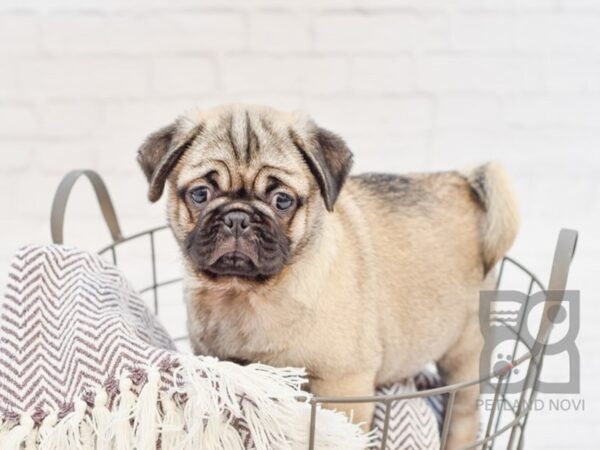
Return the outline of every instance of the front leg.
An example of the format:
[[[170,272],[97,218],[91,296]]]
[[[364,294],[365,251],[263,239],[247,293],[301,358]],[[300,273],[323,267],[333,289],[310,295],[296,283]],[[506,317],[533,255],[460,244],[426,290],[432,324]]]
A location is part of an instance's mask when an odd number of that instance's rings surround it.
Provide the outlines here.
[[[374,383],[375,377],[375,371],[370,371],[340,376],[328,376],[321,378],[311,378],[310,389],[315,396],[324,397],[342,397],[373,396],[375,389]],[[344,412],[347,416],[351,418],[353,423],[358,424],[366,431],[370,429],[375,406],[373,402],[366,403],[325,403],[321,405],[328,409],[333,409]]]
[[[437,364],[445,384],[448,385],[477,379],[479,375],[479,360],[483,345],[483,341],[476,318],[472,317],[468,322],[459,339]],[[479,412],[477,406],[477,400],[479,395],[480,385],[476,385],[464,388],[457,392],[452,413],[446,450],[458,450],[474,443],[477,438],[480,424]]]

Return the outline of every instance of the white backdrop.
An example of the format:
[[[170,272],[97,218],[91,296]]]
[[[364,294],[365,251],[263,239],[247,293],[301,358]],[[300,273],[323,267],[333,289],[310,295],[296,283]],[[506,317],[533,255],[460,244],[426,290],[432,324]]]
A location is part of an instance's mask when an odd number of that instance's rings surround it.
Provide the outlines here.
[[[597,0],[342,0],[305,1],[275,0],[0,0],[0,281],[4,279],[9,256],[19,243],[49,241],[49,214],[53,190],[68,169],[86,167],[97,169],[108,181],[125,234],[163,223],[164,206],[147,204],[144,180],[135,163],[135,150],[148,133],[170,121],[185,108],[234,101],[259,102],[290,109],[305,109],[321,124],[343,135],[355,152],[355,172],[370,170],[401,172],[458,168],[492,159],[502,161],[512,175],[523,207],[522,231],[511,253],[546,279],[557,232],[563,226],[579,229],[581,237],[570,287],[582,290],[582,325],[578,341],[582,364],[582,395],[586,412],[540,410],[531,417],[527,449],[599,448],[592,435],[600,417],[600,361],[596,356],[600,339],[600,305],[596,289],[600,241],[600,4]],[[108,240],[89,186],[79,186],[68,211],[66,241],[95,249]],[[557,373],[566,370],[560,365],[549,368]]]

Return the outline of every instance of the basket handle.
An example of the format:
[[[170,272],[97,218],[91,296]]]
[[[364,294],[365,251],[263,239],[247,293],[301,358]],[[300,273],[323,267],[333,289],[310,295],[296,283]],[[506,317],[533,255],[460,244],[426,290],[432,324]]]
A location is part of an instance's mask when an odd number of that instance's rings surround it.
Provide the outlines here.
[[[548,286],[548,290],[565,290],[569,273],[570,265],[574,256],[577,245],[578,235],[578,231],[567,229],[562,229],[559,234],[559,236],[555,251],[553,263],[549,282]]]
[[[68,200],[73,187],[77,180],[83,176],[87,178],[91,183],[94,190],[104,218],[114,242],[120,241],[123,237],[121,231],[115,210],[106,186],[103,180],[97,172],[90,170],[73,170],[65,175],[58,187],[54,197],[51,212],[51,234],[53,243],[58,244],[64,244],[63,234],[65,213]]]
[[[578,237],[578,231],[567,229],[562,229],[559,234],[549,281],[541,322],[532,353],[536,356],[542,351],[542,347],[546,344],[553,327],[558,308],[564,299],[567,282],[571,263],[575,253]]]

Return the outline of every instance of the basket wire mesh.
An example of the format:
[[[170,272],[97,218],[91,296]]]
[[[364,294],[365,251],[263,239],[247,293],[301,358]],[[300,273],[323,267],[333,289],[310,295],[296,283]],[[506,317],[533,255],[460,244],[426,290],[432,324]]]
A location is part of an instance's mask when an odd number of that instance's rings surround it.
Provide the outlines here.
[[[534,347],[529,346],[521,335],[525,320],[519,320],[516,328],[505,324],[516,336],[509,363],[479,379],[431,389],[395,395],[355,397],[312,397],[310,418],[307,424],[310,431],[308,449],[314,450],[317,415],[317,406],[324,403],[332,404],[353,403],[383,403],[385,413],[379,449],[387,449],[390,420],[390,413],[393,403],[418,398],[445,396],[445,404],[441,434],[441,449],[445,449],[451,422],[455,397],[459,391],[477,385],[494,382],[495,387],[490,410],[481,434],[477,441],[462,450],[478,448],[493,450],[502,437],[506,449],[524,449],[524,432],[536,396],[546,348],[553,324],[546,312],[553,306],[562,302],[570,263],[576,247],[577,232],[570,230],[561,230],[556,250],[548,289],[529,269],[511,257],[505,256],[498,267],[496,290],[500,287],[509,268],[517,271],[526,278],[527,287],[526,309],[533,292],[544,292],[547,296]],[[62,244],[64,219],[69,194],[76,181],[83,176],[89,179],[95,191],[106,223],[114,241],[97,252],[118,265],[120,260],[119,252],[126,243],[146,241],[149,251],[151,283],[139,289],[140,294],[151,294],[151,306],[155,314],[161,316],[161,291],[165,288],[182,282],[182,277],[173,277],[162,280],[158,277],[157,262],[159,258],[156,246],[157,235],[171,232],[166,224],[125,237],[121,232],[117,216],[104,183],[98,174],[90,170],[77,170],[67,174],[57,190],[52,209],[51,228],[54,243]],[[514,403],[509,396],[508,389],[515,367],[526,368],[523,386]],[[186,334],[173,338],[177,342],[187,341]],[[520,346],[525,346],[526,351],[518,356]],[[503,411],[511,415],[503,421]]]

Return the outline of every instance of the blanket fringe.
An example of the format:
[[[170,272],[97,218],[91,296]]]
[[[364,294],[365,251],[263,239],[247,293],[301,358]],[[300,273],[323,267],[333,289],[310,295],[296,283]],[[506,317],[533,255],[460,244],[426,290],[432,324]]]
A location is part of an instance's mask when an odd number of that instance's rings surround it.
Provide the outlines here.
[[[34,427],[34,422],[29,414],[22,414],[20,420],[19,425],[16,426],[9,431],[8,432],[2,442],[2,449],[9,450],[20,450],[23,444],[27,442],[29,436],[35,432]]]
[[[76,400],[71,411],[62,418],[55,412],[47,414],[38,426],[29,414],[21,414],[19,423],[8,429],[6,423],[0,424],[0,449],[5,450],[53,450],[76,449],[119,450],[155,450],[160,440],[161,448],[171,450],[216,449],[240,450],[255,449],[306,450],[308,443],[308,420],[310,412],[307,394],[300,390],[305,380],[303,371],[299,369],[278,369],[259,364],[253,364],[244,367],[212,358],[179,354],[171,373],[171,383],[163,383],[160,370],[155,367],[136,367],[136,378],[130,373],[120,374],[118,395],[111,401],[104,387],[97,387],[92,401]],[[358,427],[349,423],[343,413],[320,410],[315,447],[322,449],[362,450],[371,444],[372,436],[362,433]]]
[[[97,388],[94,400],[94,406],[91,415],[91,423],[95,438],[95,450],[112,450],[111,414],[108,408],[107,409],[108,396],[105,390],[101,388]]]
[[[158,406],[158,399],[160,376],[158,369],[150,366],[147,370],[147,381],[139,393],[135,407],[133,411],[134,424],[135,446],[136,450],[155,450],[157,440],[160,421]]]
[[[136,398],[135,394],[131,391],[133,384],[128,375],[122,375],[119,381],[119,396],[117,402],[117,407],[112,420],[112,427],[115,431],[114,438],[114,450],[128,450],[134,448],[133,430],[131,424]]]
[[[167,449],[175,449],[184,448],[184,444],[186,435],[184,416],[182,410],[169,393],[163,392],[161,395],[161,405],[163,413],[163,418],[161,430],[161,440],[162,448]]]
[[[25,442],[25,450],[35,450],[37,447],[37,435],[39,431],[38,429],[34,428],[29,434]]]
[[[4,420],[0,420],[0,448],[2,448],[4,442],[10,431],[15,425],[14,423],[7,419],[2,419]]]
[[[87,408],[87,404],[82,400],[76,400],[74,404],[74,410],[58,421],[55,425],[48,429],[44,436],[40,436],[39,448],[43,450],[49,450],[78,449],[83,447],[81,432],[81,427],[85,418]]]
[[[37,444],[41,447],[41,442],[47,442],[46,439],[58,422],[58,415],[55,413],[49,413],[43,420],[39,428],[37,439]]]

